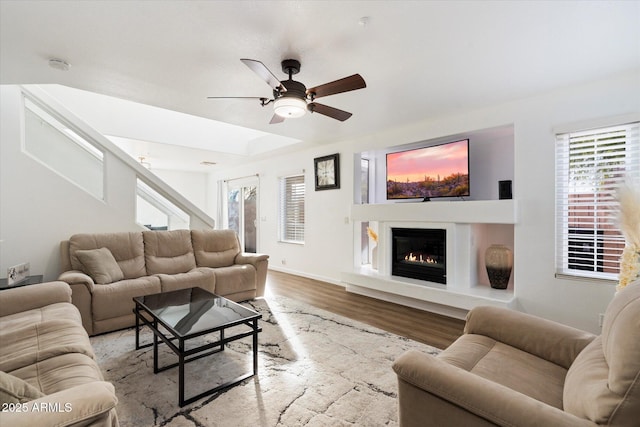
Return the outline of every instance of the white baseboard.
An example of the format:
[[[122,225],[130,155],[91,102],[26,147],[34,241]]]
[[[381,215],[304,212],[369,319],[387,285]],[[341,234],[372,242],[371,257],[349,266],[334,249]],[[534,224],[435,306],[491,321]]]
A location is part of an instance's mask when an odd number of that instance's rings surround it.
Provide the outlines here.
[[[272,270],[293,275],[307,278],[324,282],[340,286],[344,288],[345,287],[344,283],[339,280],[323,276],[311,274],[307,273],[280,267],[278,266],[269,266],[268,270]]]

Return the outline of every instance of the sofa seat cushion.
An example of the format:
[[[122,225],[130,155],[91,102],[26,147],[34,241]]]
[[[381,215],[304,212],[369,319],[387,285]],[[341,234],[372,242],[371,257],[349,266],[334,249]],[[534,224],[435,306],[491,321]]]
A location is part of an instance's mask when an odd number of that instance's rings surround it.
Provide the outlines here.
[[[69,389],[76,386],[103,380],[102,374],[98,365],[92,358],[80,353],[68,353],[34,363],[11,372],[12,375],[25,381],[46,395]]]
[[[109,284],[97,286],[94,289],[91,302],[94,321],[109,319],[132,314],[134,307],[133,298],[139,296],[161,292],[160,278],[156,276],[148,276],[135,279],[123,280]]]
[[[233,266],[216,268],[213,270],[215,274],[216,294],[223,296],[225,296],[248,291],[255,291],[256,287],[256,271],[254,267],[250,265],[235,265]]]
[[[41,323],[26,325],[20,328],[3,330],[0,331],[0,370],[8,372],[67,353],[77,353],[84,354],[90,358],[94,358],[94,353],[88,337],[83,327],[77,321],[63,320],[50,320]]]
[[[24,403],[44,396],[43,393],[24,380],[4,372],[0,371],[0,403],[4,404],[7,403]]]
[[[235,257],[241,252],[238,238],[236,232],[232,230],[191,230],[194,251],[198,267],[210,267],[214,268],[232,266],[235,261]]]
[[[199,287],[215,294],[215,275],[213,270],[209,269],[195,269],[189,272],[174,274],[173,275],[161,274],[157,275],[160,279],[163,292],[195,287]]]
[[[76,253],[79,250],[88,250],[106,248],[110,251],[124,275],[124,279],[131,279],[146,276],[147,272],[145,267],[144,246],[142,233],[138,232],[121,232],[119,233],[85,234],[77,234],[70,237],[69,242],[69,251],[70,263],[73,270],[85,271],[83,264],[79,259]]]
[[[24,326],[45,322],[51,320],[67,320],[81,324],[81,317],[77,308],[70,303],[55,303],[46,306],[21,312],[6,316],[0,317],[0,331],[6,331],[20,328]]]
[[[196,267],[196,263],[191,240],[191,234],[189,230],[173,230],[171,231],[146,231],[142,233],[144,242],[145,259],[147,271],[149,275],[156,274],[175,274],[188,272]]]
[[[472,334],[464,334],[438,356],[448,363],[521,393],[559,409],[563,408],[563,396],[564,380],[567,372],[565,368],[548,361],[485,336]]]
[[[103,247],[99,249],[83,250],[76,251],[76,255],[83,265],[85,271],[93,280],[96,284],[106,284],[121,280],[125,277],[123,273],[109,249]]]

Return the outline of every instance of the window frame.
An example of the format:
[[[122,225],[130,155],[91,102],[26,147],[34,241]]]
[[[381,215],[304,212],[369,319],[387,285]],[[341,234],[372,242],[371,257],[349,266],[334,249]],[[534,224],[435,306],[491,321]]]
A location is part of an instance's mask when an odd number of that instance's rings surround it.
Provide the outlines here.
[[[306,223],[305,219],[306,189],[306,182],[304,173],[279,177],[279,193],[278,197],[279,207],[279,216],[278,220],[279,226],[278,234],[279,242],[297,244],[305,244],[305,231]],[[292,191],[294,186],[298,186],[299,191],[294,195]]]
[[[556,134],[556,277],[563,277],[602,280],[614,282],[618,279],[621,253],[624,248],[624,237],[613,220],[619,206],[615,194],[618,187],[626,182],[640,182],[640,121],[636,120],[613,123],[603,123],[596,127],[584,127],[580,130],[565,130]]]

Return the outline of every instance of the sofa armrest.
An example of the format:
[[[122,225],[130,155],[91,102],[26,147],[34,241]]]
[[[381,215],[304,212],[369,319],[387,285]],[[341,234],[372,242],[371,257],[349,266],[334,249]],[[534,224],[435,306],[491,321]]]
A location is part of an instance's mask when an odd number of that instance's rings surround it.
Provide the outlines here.
[[[431,355],[415,350],[409,350],[395,360],[393,367],[400,381],[414,386],[407,389],[402,387],[399,395],[401,415],[404,409],[411,411],[425,411],[423,419],[429,419],[428,407],[420,406],[422,393],[434,396],[478,417],[500,426],[516,426],[524,427],[560,425],[565,426],[596,426],[596,424],[570,414],[501,385],[449,364]],[[409,408],[403,408],[402,402],[405,399],[414,404]],[[403,395],[403,391],[407,393],[412,395]]]
[[[78,284],[82,284],[86,286],[88,291],[92,294],[95,284],[92,278],[88,275],[80,271],[76,270],[72,270],[61,273],[57,280],[63,281],[71,285]]]
[[[268,262],[269,256],[265,254],[245,253],[239,253],[235,258],[235,264],[252,264],[256,270],[256,297],[261,297],[265,294],[267,270],[268,270]]]
[[[83,326],[89,335],[93,335],[92,295],[95,284],[92,278],[83,272],[75,270],[71,270],[62,273],[59,277],[59,279],[68,283],[72,291],[72,302],[78,309],[81,315]]]
[[[56,303],[65,302],[71,303],[71,290],[68,284],[60,281],[48,282],[10,289],[0,292],[0,317],[45,306]]]
[[[568,369],[578,355],[596,336],[590,333],[535,316],[512,310],[497,307],[481,306],[473,309],[468,313],[464,333],[483,335],[539,357]]]
[[[235,256],[235,264],[252,264],[257,269],[258,264],[263,261],[267,261],[269,259],[269,255],[263,254],[259,254],[242,252]]]
[[[26,427],[41,426],[48,426],[99,425],[108,426],[117,425],[116,416],[114,409],[118,403],[112,383],[100,381],[80,385],[27,402],[20,407],[24,412],[0,412],[0,426],[22,426]]]

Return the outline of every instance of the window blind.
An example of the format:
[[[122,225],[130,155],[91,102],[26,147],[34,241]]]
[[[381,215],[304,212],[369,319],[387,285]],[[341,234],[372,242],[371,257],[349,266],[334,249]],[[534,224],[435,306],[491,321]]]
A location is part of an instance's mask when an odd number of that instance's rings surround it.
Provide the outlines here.
[[[623,125],[562,134],[557,134],[556,177],[556,271],[560,274],[616,280],[619,272],[619,262],[624,246],[624,238],[617,227],[614,220],[618,207],[616,196],[616,189],[627,180],[639,182],[640,174],[640,122]]]
[[[280,241],[299,243],[304,243],[305,207],[305,188],[304,175],[295,175],[297,176],[282,177],[280,183]]]

